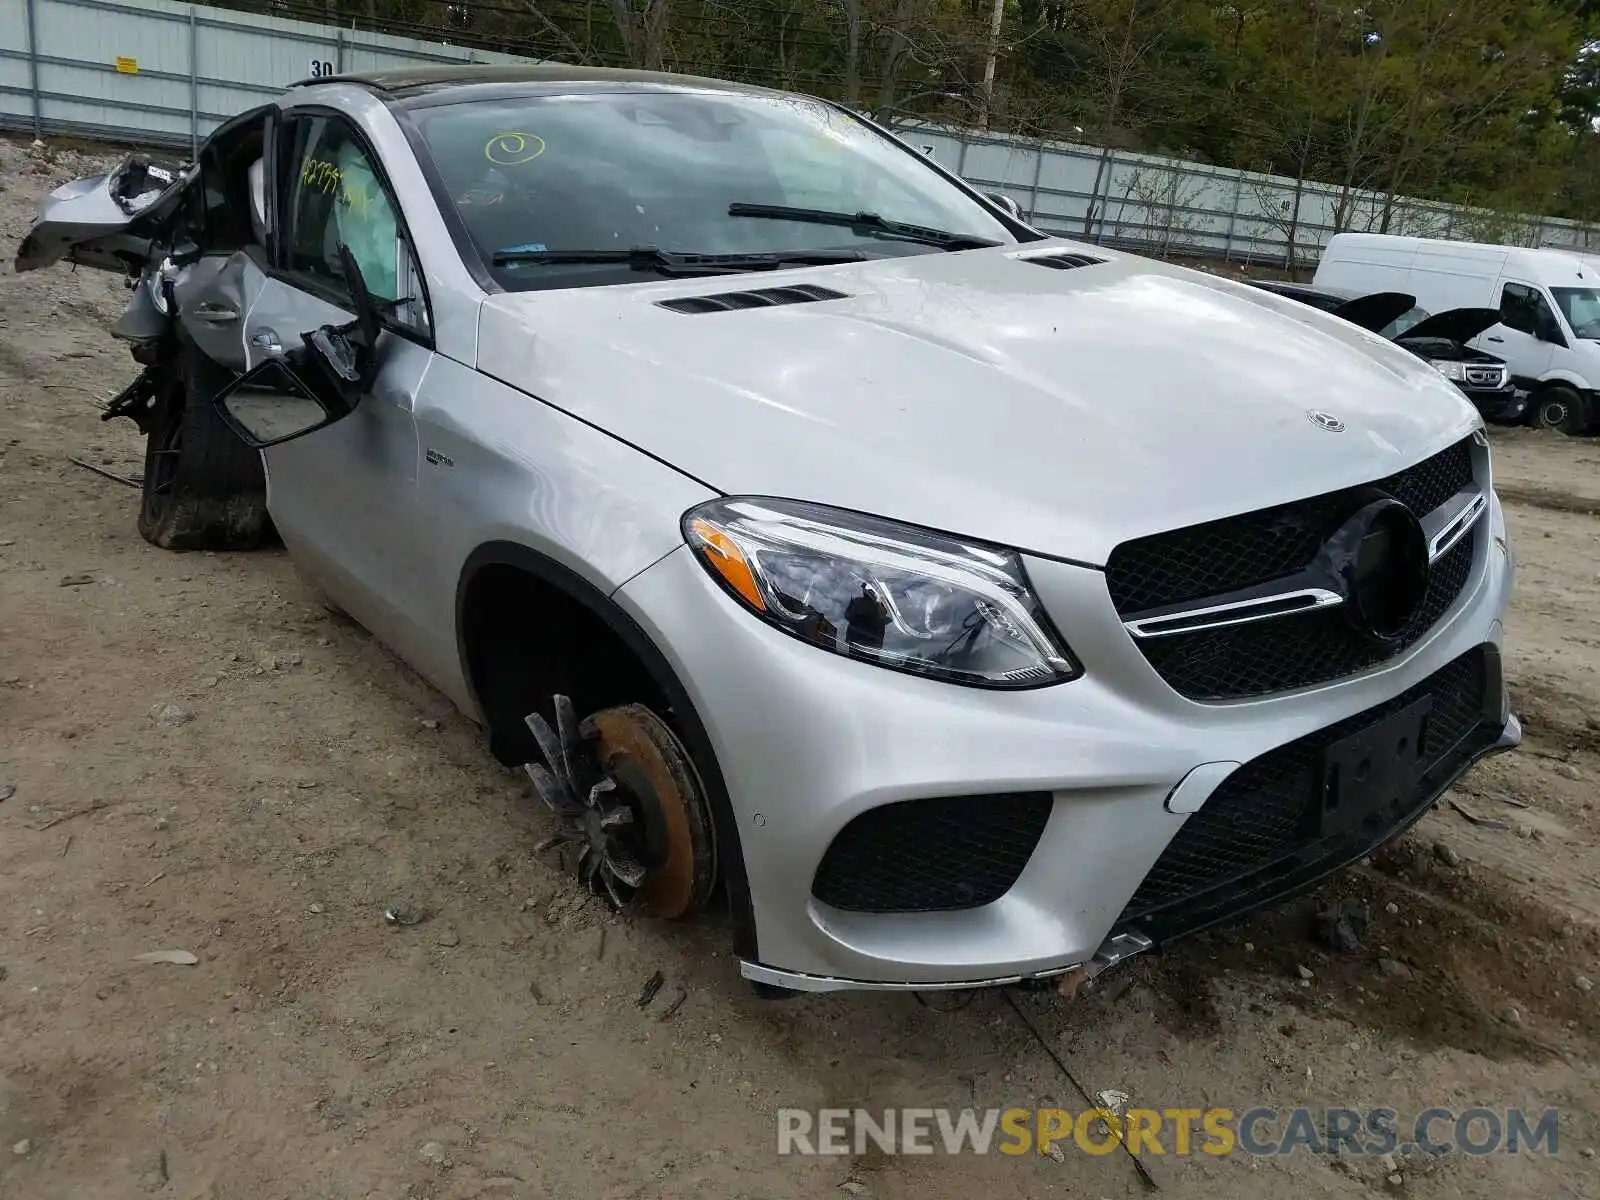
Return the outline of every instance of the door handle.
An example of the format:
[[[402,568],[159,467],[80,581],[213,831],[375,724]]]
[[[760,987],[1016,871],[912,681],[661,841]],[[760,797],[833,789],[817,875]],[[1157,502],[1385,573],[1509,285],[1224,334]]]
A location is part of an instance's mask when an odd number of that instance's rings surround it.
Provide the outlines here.
[[[1504,339],[1498,336],[1490,336],[1485,340],[1495,343],[1503,343]]]
[[[250,336],[249,343],[252,348],[259,349],[270,355],[276,356],[283,354],[284,346],[273,329],[261,329]]]
[[[196,318],[210,323],[223,324],[239,320],[240,314],[238,310],[225,305],[201,303],[194,308],[193,314]]]

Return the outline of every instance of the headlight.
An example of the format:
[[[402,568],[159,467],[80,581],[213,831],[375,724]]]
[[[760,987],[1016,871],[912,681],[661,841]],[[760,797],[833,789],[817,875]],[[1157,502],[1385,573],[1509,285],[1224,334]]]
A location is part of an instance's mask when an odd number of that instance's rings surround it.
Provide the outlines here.
[[[1466,382],[1466,374],[1465,363],[1443,360],[1430,360],[1433,367],[1448,380],[1459,383]]]
[[[784,632],[822,648],[898,670],[987,688],[1028,688],[1074,679],[1082,670],[1051,630],[1013,552],[949,538],[901,524],[797,502],[761,499],[716,500],[688,511],[682,522],[685,539],[710,574],[743,606]]]

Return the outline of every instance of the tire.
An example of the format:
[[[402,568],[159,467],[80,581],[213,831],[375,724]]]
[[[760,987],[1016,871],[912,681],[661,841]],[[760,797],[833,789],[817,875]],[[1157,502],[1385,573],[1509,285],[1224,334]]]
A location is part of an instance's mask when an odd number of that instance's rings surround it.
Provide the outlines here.
[[[1576,435],[1587,431],[1590,421],[1590,403],[1573,388],[1558,385],[1542,389],[1532,397],[1530,424],[1539,429],[1553,429],[1569,435]]]
[[[212,362],[191,345],[182,345],[156,399],[153,424],[148,434],[138,527],[140,534],[153,545],[176,552],[250,550],[271,541],[273,533],[266,506],[265,476],[259,452],[246,446],[226,427],[210,400],[233,376]]]

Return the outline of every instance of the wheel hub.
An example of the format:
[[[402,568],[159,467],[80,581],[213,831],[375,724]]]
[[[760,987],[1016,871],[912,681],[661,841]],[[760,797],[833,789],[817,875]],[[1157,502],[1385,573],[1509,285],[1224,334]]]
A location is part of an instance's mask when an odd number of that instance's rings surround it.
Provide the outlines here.
[[[578,880],[622,909],[631,905],[650,915],[671,918],[684,916],[704,906],[716,873],[712,828],[698,781],[687,753],[665,724],[643,705],[626,705],[600,711],[579,723],[569,697],[554,697],[555,728],[536,712],[524,718],[545,761],[524,764],[541,798],[561,818],[561,829],[544,844],[580,846],[576,870]]]

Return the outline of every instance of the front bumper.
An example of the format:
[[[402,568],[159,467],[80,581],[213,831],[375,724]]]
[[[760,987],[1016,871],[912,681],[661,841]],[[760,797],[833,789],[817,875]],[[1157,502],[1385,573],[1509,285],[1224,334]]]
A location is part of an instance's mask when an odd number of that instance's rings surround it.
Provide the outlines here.
[[[1521,393],[1510,383],[1499,389],[1474,388],[1458,385],[1486,421],[1509,422],[1520,417],[1526,410],[1528,397],[1526,393]]]
[[[1513,574],[1497,500],[1471,536],[1479,540],[1473,573],[1453,608],[1417,645],[1383,666],[1337,683],[1259,700],[1202,704],[1180,698],[1143,658],[1115,616],[1102,572],[1052,561],[1027,560],[1028,574],[1059,626],[1086,669],[1081,679],[1031,692],[990,692],[923,680],[820,651],[771,629],[732,603],[683,548],[620,588],[616,598],[666,655],[698,710],[726,784],[742,850],[755,936],[742,968],[750,979],[802,989],[967,987],[1054,975],[1089,962],[1113,934],[1152,929],[1125,919],[1131,902],[1165,850],[1231,769],[1394,699],[1480,646],[1497,647]],[[990,904],[944,911],[874,913],[833,908],[812,894],[817,870],[835,837],[859,814],[899,800],[1041,793],[1049,796],[1048,819],[1016,882]],[[1476,757],[1515,735],[1496,672],[1495,721],[1485,721],[1456,757],[1432,771],[1402,816],[1369,842],[1376,845],[1409,824]],[[1208,924],[1297,890],[1372,848],[1364,842],[1302,864],[1282,879],[1253,882],[1209,910]],[[1169,811],[1169,796],[1197,768],[1206,789],[1186,788],[1180,812]]]

